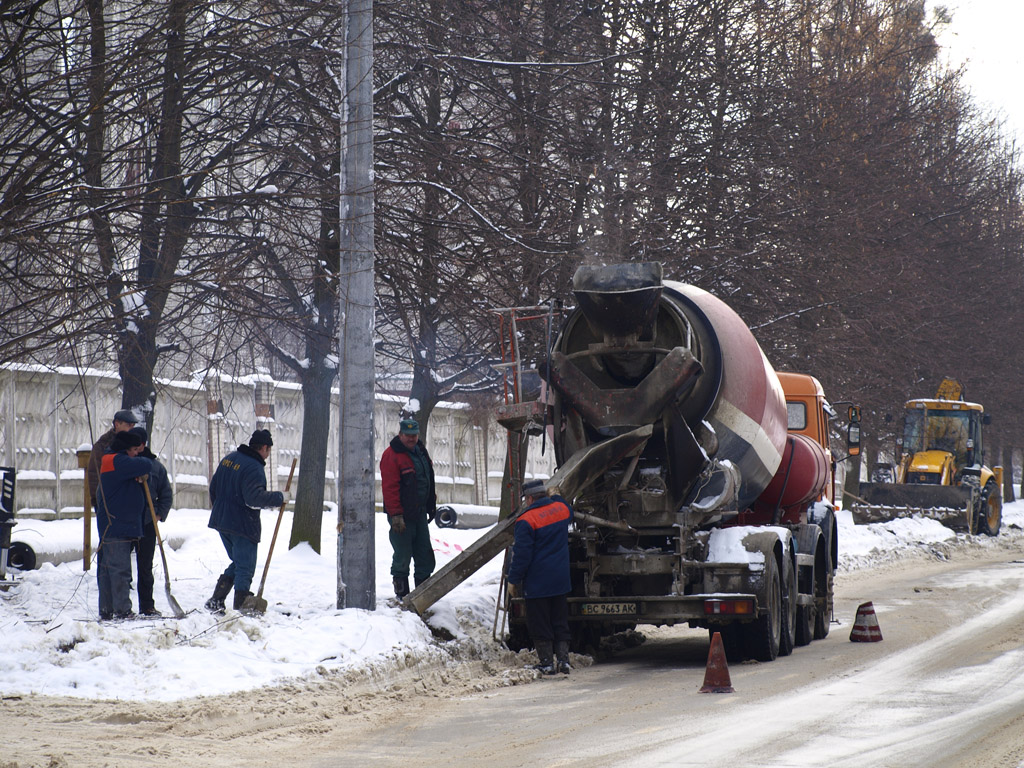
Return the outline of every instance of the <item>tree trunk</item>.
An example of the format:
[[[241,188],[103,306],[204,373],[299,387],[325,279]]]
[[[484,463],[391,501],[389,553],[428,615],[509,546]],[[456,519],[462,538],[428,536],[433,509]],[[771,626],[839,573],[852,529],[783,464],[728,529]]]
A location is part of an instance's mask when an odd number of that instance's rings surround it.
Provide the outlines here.
[[[1015,500],[1013,485],[1013,462],[1014,450],[1012,446],[1007,451],[1001,443],[997,452],[998,461],[998,465],[1003,467],[1003,485],[1002,490],[1004,503],[1008,503]]]
[[[293,489],[295,507],[289,549],[293,548],[303,541],[308,542],[317,553],[321,553],[321,534],[323,518],[324,486],[329,435],[331,400],[331,389],[337,370],[332,367],[328,368],[322,363],[312,368],[302,380],[303,421],[298,480],[298,487]]]

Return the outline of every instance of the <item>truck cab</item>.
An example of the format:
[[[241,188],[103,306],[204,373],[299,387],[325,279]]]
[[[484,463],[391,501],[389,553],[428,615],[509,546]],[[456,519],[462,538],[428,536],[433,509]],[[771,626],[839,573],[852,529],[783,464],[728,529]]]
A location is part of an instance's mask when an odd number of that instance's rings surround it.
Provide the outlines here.
[[[828,428],[829,419],[834,415],[833,409],[826,399],[822,385],[813,375],[788,372],[777,372],[785,396],[787,412],[788,430],[789,434],[801,434],[809,438],[822,447],[828,460],[829,478],[820,501],[827,501],[835,507],[835,485],[833,481],[835,469],[835,460],[831,449]]]

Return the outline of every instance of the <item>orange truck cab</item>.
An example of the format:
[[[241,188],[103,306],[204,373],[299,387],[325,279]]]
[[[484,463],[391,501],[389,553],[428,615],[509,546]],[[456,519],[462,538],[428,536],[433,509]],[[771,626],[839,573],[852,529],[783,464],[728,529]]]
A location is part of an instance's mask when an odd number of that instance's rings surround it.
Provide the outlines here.
[[[822,385],[815,377],[807,374],[784,372],[776,372],[784,392],[787,408],[788,430],[790,434],[801,434],[812,440],[822,447],[827,458],[829,476],[820,500],[827,501],[835,505],[835,485],[833,481],[835,463],[829,440],[828,424],[832,409],[825,397]]]

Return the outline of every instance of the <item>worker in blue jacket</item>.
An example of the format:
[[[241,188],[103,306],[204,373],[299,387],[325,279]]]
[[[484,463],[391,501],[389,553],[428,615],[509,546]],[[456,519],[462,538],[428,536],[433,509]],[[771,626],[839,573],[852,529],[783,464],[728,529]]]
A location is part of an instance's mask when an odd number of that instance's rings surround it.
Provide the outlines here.
[[[507,576],[509,597],[525,597],[527,627],[538,654],[539,663],[536,668],[544,674],[569,673],[569,635],[567,595],[571,590],[568,541],[568,531],[573,519],[573,512],[567,501],[559,495],[549,496],[542,480],[532,480],[523,485],[524,509],[515,524],[512,557]]]
[[[110,444],[109,451],[101,458],[97,499],[97,522],[100,544],[97,554],[97,576],[100,620],[134,618],[131,600],[131,553],[135,543],[143,535],[143,514],[146,504],[141,483],[145,482],[152,466],[150,460],[139,456],[143,446],[142,439],[136,434],[127,431],[117,433]]]
[[[261,538],[260,509],[280,507],[287,503],[290,494],[267,490],[265,467],[273,442],[270,432],[264,429],[253,432],[248,445],[242,445],[222,459],[211,481],[209,491],[212,509],[208,526],[218,531],[231,562],[216,583],[213,595],[205,604],[207,609],[216,612],[224,612],[226,595],[234,588],[234,609],[240,609],[247,598],[253,594],[250,590],[256,567],[257,546]]]
[[[148,506],[143,513],[143,535],[135,544],[139,613],[146,616],[162,616],[161,612],[155,608],[153,563],[157,543],[156,530]],[[155,515],[161,524],[165,522],[173,502],[173,491],[166,469],[149,447],[148,442],[148,433],[144,427],[132,427],[129,431],[140,436],[143,441],[143,446],[139,455],[150,460],[153,465],[147,479]]]

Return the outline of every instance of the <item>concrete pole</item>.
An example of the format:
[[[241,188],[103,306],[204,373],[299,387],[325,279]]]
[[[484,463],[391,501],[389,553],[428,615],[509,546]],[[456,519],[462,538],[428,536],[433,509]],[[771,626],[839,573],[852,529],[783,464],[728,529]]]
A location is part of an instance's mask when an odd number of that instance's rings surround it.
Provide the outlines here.
[[[340,211],[341,232],[339,354],[340,360],[338,573],[337,608],[353,607],[373,610],[376,606],[375,585],[374,485],[376,460],[373,454],[374,358],[373,351],[374,303],[374,236],[372,60],[373,54],[372,0],[346,0],[346,67],[342,83]]]

